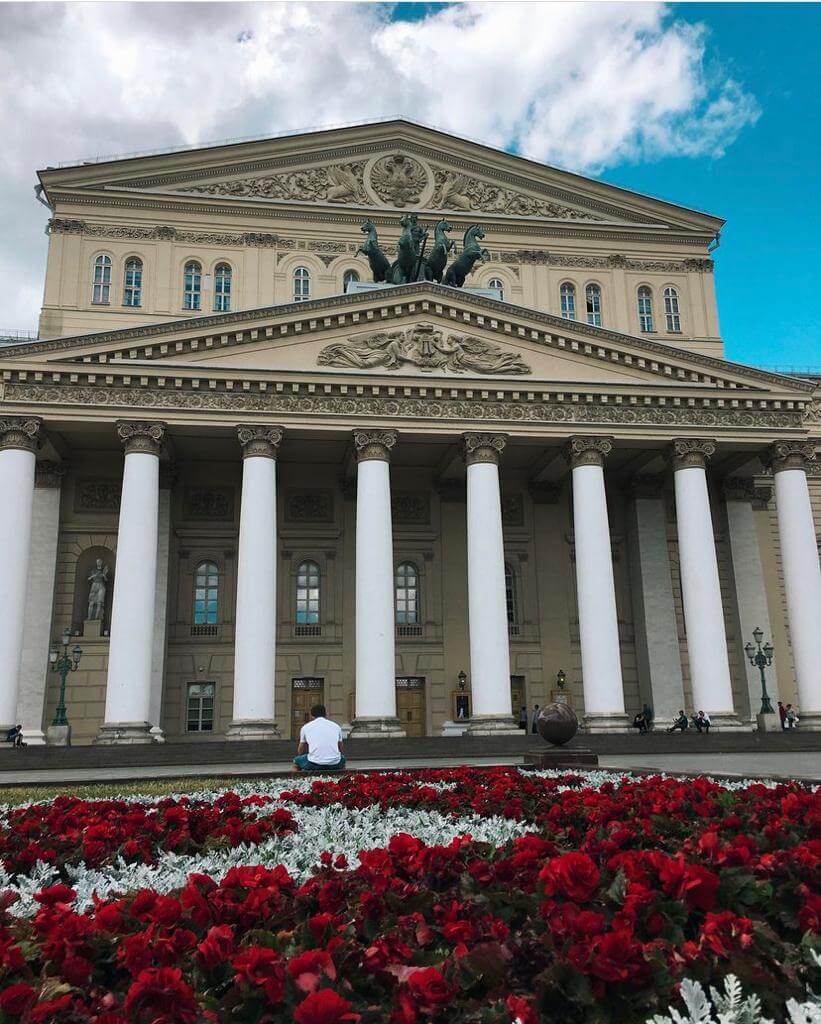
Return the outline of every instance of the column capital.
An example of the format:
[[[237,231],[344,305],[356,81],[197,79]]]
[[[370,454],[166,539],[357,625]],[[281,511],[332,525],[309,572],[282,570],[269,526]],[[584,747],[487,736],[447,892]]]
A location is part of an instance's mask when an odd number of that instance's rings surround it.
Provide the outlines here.
[[[41,489],[48,489],[57,488],[61,486],[62,480],[68,469],[68,465],[64,463],[52,461],[38,461],[35,465],[35,487]]]
[[[564,457],[573,469],[577,467],[590,465],[603,467],[605,459],[613,451],[613,438],[606,436],[595,436],[575,435],[570,437],[564,449]]]
[[[665,477],[662,475],[648,474],[639,474],[631,478],[628,486],[631,496],[636,499],[659,499],[663,497],[665,486]]]
[[[723,492],[726,501],[744,501],[767,506],[772,496],[772,487],[768,484],[759,484],[751,477],[727,477],[723,483]]]
[[[764,460],[771,468],[774,473],[790,469],[800,469],[806,471],[810,465],[816,462],[815,446],[812,441],[797,439],[775,441],[769,446]]]
[[[667,458],[671,463],[674,471],[687,468],[706,468],[707,462],[716,451],[716,443],[713,439],[690,438],[677,438],[672,441],[667,451]]]
[[[6,416],[0,418],[0,451],[13,449],[36,452],[42,442],[42,436],[40,432],[42,427],[42,419],[38,417]]]
[[[161,422],[120,420],[116,424],[117,434],[124,447],[125,454],[136,453],[145,453],[159,456],[166,434],[166,424]]]
[[[283,428],[278,426],[246,425],[237,425],[237,434],[242,450],[243,459],[251,457],[264,457],[272,459],[276,459],[284,433]]]
[[[471,432],[462,435],[463,451],[464,460],[467,466],[479,463],[491,463],[495,465],[499,464],[501,454],[507,444],[507,435],[499,433]]]
[[[358,429],[353,432],[353,440],[356,452],[357,461],[361,462],[370,460],[389,461],[391,452],[398,440],[398,433],[394,430],[376,430]]]

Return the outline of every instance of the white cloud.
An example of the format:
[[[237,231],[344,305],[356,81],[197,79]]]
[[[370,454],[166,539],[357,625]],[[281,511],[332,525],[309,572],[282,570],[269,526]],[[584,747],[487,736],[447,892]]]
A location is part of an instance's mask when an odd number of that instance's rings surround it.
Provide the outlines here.
[[[705,69],[707,30],[678,19],[659,3],[464,3],[436,9],[421,21],[392,21],[389,5],[347,3],[77,4],[0,4],[0,172],[3,236],[0,246],[0,275],[23,284],[7,293],[2,326],[33,327],[38,312],[45,259],[44,211],[31,197],[35,169],[61,161],[402,114],[501,147],[576,170],[598,173],[620,162],[656,158],[668,154],[721,156],[745,125],[758,118],[758,105],[736,80],[713,80]]]

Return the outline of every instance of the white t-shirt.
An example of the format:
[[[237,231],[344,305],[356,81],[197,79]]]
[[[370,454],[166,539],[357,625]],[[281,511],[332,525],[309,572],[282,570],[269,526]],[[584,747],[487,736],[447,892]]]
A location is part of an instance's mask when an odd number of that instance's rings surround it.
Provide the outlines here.
[[[342,731],[339,725],[324,717],[311,720],[302,727],[300,734],[300,743],[308,744],[308,757],[312,764],[327,765],[338,763],[341,756],[338,745],[343,739]]]

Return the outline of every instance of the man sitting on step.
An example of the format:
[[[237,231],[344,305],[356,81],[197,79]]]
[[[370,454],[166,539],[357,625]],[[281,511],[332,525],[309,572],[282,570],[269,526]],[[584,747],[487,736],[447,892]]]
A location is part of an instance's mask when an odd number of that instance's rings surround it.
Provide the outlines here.
[[[303,771],[336,771],[344,768],[346,762],[342,750],[343,735],[339,725],[328,719],[325,706],[318,703],[310,709],[311,719],[301,729],[297,756],[294,759],[295,769]]]

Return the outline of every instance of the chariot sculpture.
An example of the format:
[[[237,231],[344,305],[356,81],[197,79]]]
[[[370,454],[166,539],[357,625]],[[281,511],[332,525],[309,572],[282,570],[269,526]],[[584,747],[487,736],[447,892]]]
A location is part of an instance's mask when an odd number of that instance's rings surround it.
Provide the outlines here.
[[[485,233],[479,224],[472,225],[465,231],[461,253],[447,266],[448,260],[456,243],[447,236],[453,225],[441,218],[435,225],[433,244],[430,251],[426,252],[429,233],[419,222],[417,213],[407,213],[401,219],[402,232],[397,243],[397,257],[392,263],[380,247],[374,222],[370,219],[365,221],[361,229],[368,237],[358,251],[368,257],[374,283],[401,284],[418,281],[434,281],[454,287],[462,287],[477,262],[490,259],[489,252],[479,244]]]

